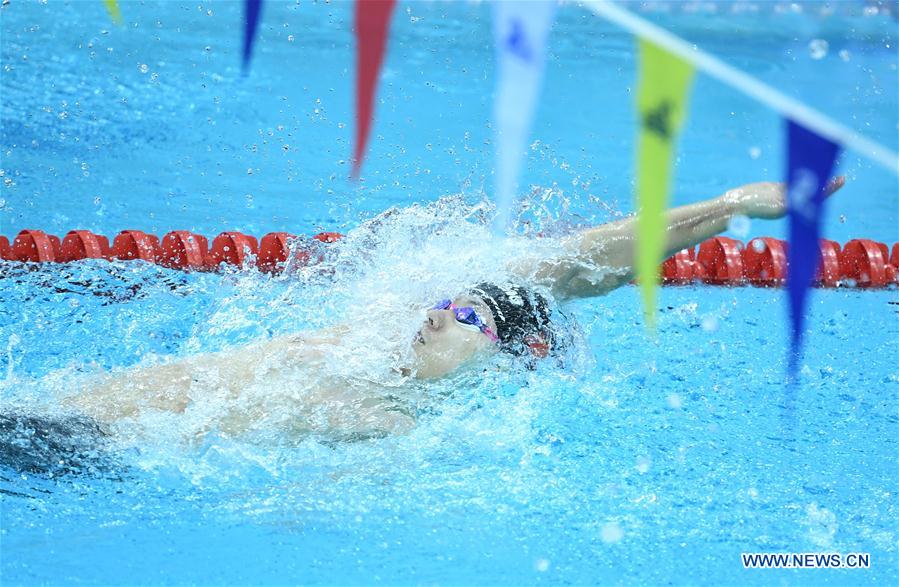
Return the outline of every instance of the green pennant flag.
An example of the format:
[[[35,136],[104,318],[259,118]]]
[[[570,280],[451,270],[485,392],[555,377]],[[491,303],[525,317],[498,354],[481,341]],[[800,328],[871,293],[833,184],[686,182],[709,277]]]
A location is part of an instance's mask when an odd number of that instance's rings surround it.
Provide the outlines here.
[[[104,3],[109,14],[111,18],[115,24],[121,24],[122,19],[117,0],[104,0]]]
[[[637,173],[637,208],[636,273],[643,299],[646,322],[650,330],[655,330],[656,291],[659,283],[659,267],[665,251],[666,237],[665,209],[668,201],[673,145],[684,120],[689,90],[694,71],[692,65],[643,39],[639,39],[640,67],[637,97],[637,106],[640,119],[640,132],[638,140]]]

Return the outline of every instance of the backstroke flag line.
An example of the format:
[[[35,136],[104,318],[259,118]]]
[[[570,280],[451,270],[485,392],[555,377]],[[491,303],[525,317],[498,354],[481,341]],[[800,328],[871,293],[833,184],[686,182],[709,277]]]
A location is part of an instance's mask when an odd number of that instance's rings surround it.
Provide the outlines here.
[[[262,4],[262,0],[245,0],[244,14],[245,18],[245,25],[242,56],[242,71],[245,76],[248,73],[249,65],[260,17]]]
[[[356,0],[355,9],[355,29],[357,56],[356,89],[356,133],[351,178],[358,179],[366,149],[373,117],[375,92],[385,52],[390,20],[395,4],[395,0]]]
[[[656,296],[659,279],[659,267],[665,252],[667,236],[664,214],[668,200],[674,143],[684,120],[694,70],[691,65],[647,40],[639,39],[640,67],[637,97],[637,105],[640,121],[640,131],[638,139],[636,200],[637,211],[636,272],[643,298],[645,319],[649,328],[654,331]]]
[[[122,19],[117,0],[104,0],[104,3],[109,14],[112,20],[116,24],[120,24],[122,21]]]
[[[820,225],[826,188],[840,150],[839,145],[786,118],[788,151],[787,164],[787,192],[786,197],[789,234],[787,253],[787,285],[791,323],[791,346],[788,364],[788,375],[793,379],[797,370],[805,317],[806,302],[819,262]]]
[[[548,0],[533,1],[511,1],[495,2],[493,26],[497,63],[497,80],[493,118],[495,126],[496,156],[494,185],[497,209],[493,230],[494,234],[502,236],[508,228],[514,206],[518,180],[527,145],[528,136],[537,105],[545,65],[546,45],[554,17],[556,2]]]

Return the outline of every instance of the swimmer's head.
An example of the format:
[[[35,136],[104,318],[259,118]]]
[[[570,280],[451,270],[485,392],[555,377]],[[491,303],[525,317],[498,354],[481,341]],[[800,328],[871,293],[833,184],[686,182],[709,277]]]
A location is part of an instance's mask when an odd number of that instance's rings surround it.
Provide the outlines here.
[[[424,323],[413,341],[413,349],[415,356],[415,373],[417,378],[430,378],[444,376],[477,356],[486,356],[499,351],[499,346],[492,336],[476,326],[459,321],[452,307],[441,308],[437,306],[428,310]],[[496,325],[488,306],[475,295],[461,295],[451,300],[454,307],[469,307],[474,309],[479,319],[486,327],[491,334],[496,331]]]
[[[546,357],[554,347],[556,342],[552,327],[550,309],[546,298],[537,292],[527,288],[510,284],[501,286],[493,283],[480,283],[470,291],[489,307],[495,324],[501,350],[517,356],[534,356],[538,358]]]
[[[490,283],[480,283],[467,293],[451,300],[455,306],[472,307],[490,332],[459,321],[452,309],[431,309],[413,343],[416,376],[420,378],[438,377],[448,374],[471,359],[501,351],[518,356],[543,358],[553,349],[555,338],[551,329],[549,306],[545,298],[536,292],[514,285],[501,286]]]

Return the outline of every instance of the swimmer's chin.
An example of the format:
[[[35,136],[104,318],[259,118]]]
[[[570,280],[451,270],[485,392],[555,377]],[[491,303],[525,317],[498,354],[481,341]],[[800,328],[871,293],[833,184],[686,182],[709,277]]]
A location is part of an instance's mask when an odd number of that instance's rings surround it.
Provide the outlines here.
[[[412,348],[413,353],[409,364],[398,367],[399,373],[406,377],[410,377],[421,380],[426,379],[438,379],[454,375],[460,371],[471,367],[487,359],[496,352],[496,348],[492,345],[476,349],[466,358],[455,360],[447,360],[447,357],[441,357],[441,353],[435,353],[423,343],[413,343]]]

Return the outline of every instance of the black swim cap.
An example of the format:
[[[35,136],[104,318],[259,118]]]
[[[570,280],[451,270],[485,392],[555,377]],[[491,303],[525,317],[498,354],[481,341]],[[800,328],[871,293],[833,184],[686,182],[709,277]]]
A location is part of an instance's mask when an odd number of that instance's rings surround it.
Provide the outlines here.
[[[530,350],[539,356],[540,352],[537,348],[544,342],[543,352],[553,349],[555,338],[553,334],[549,305],[545,297],[533,290],[512,284],[501,285],[485,282],[472,287],[470,293],[481,298],[491,311],[496,325],[501,349],[516,355],[524,354]]]

